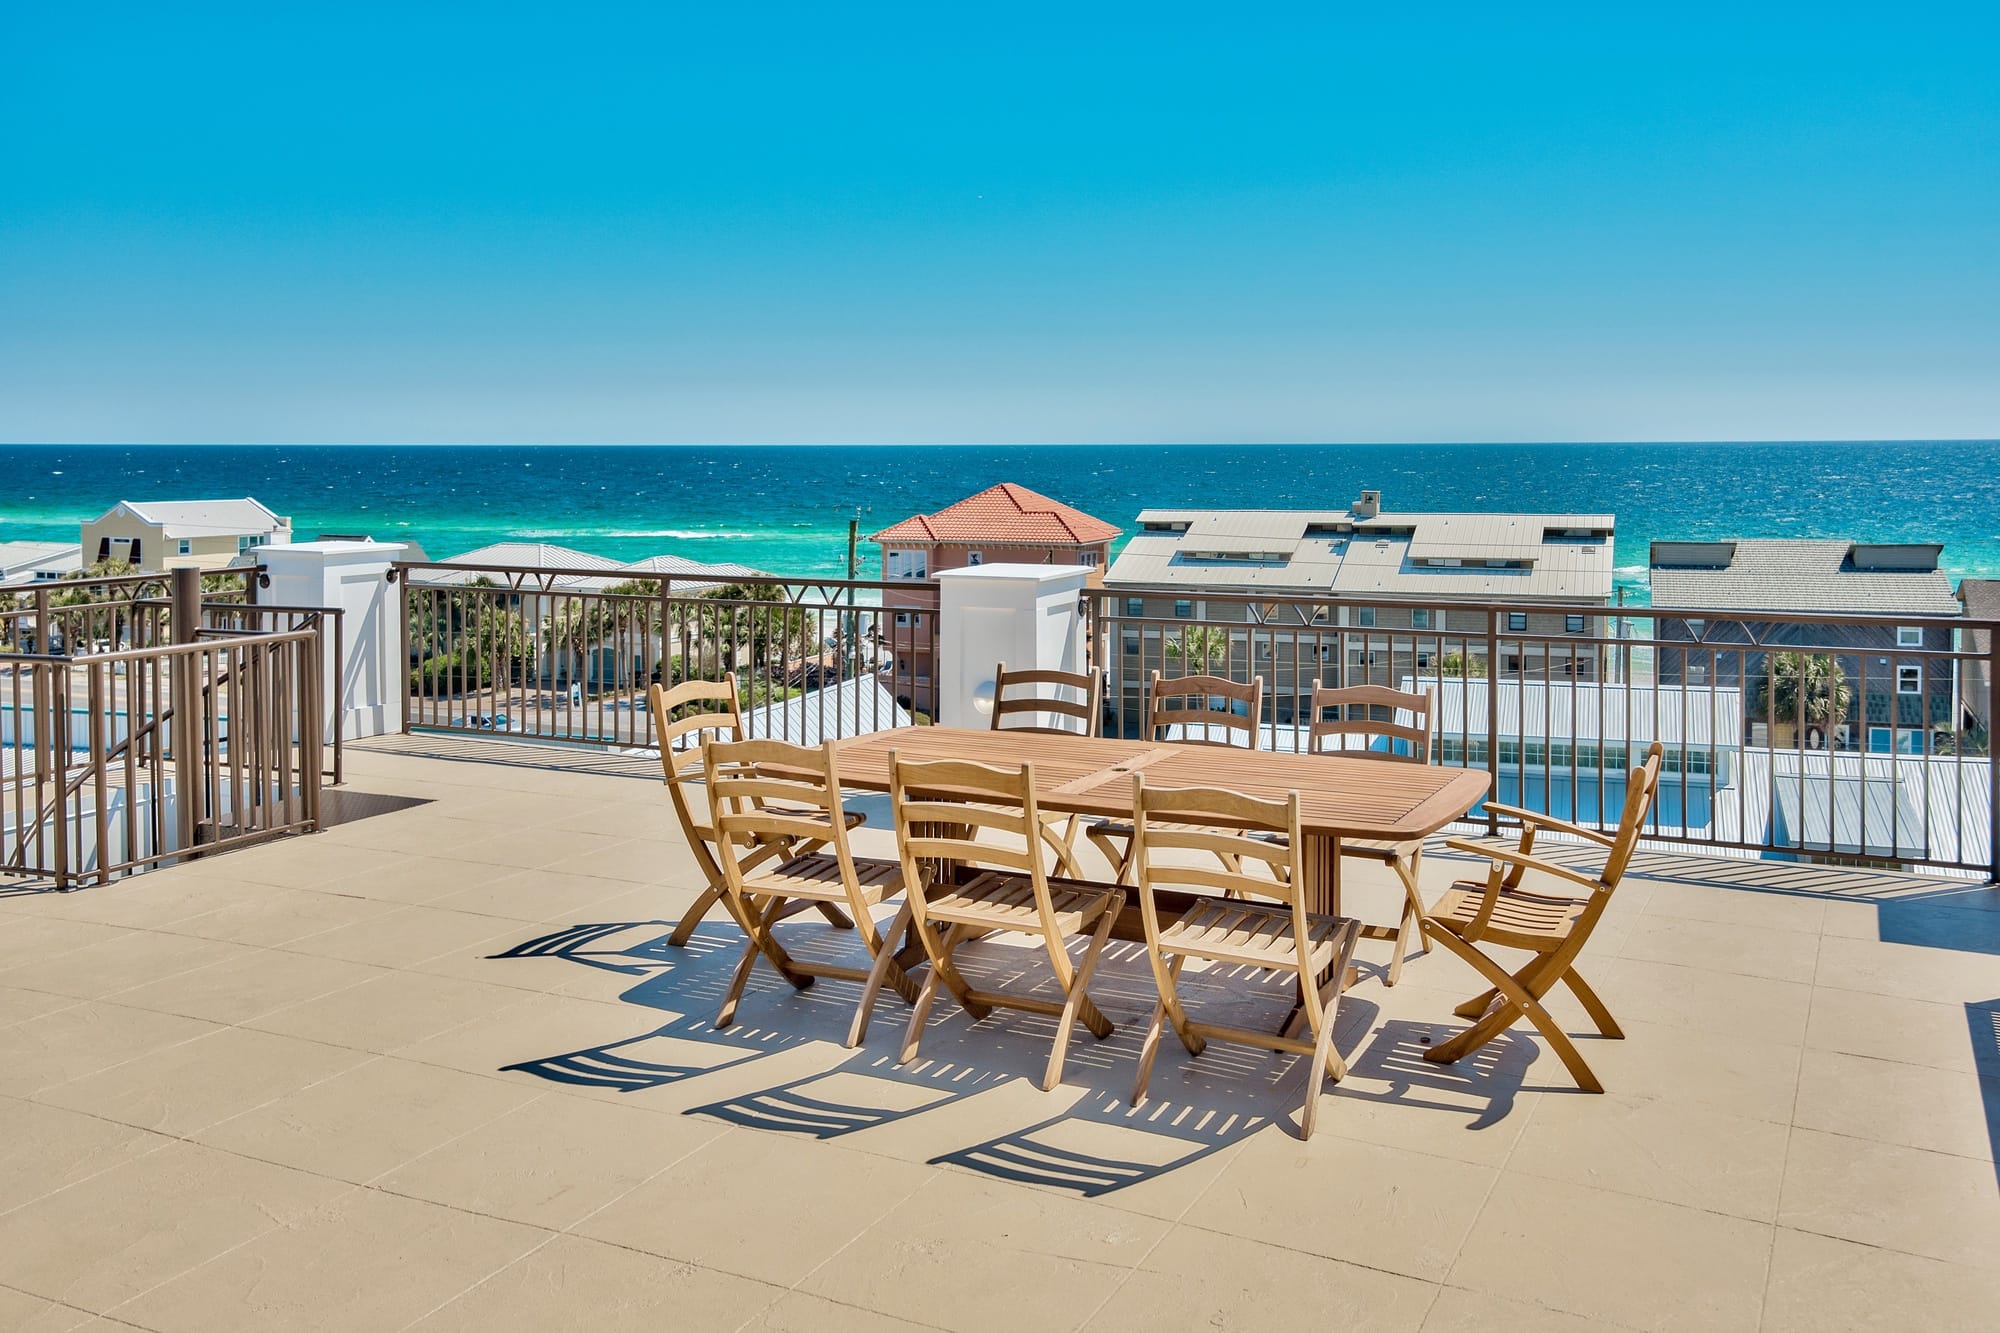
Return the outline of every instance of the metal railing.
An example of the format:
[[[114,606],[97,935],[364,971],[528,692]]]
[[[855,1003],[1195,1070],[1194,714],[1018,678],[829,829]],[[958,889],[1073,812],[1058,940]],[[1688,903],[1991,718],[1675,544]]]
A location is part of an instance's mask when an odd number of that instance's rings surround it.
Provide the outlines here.
[[[2000,639],[1991,623],[1952,618],[1784,612],[1729,614],[1591,605],[1341,600],[1203,593],[1162,586],[1091,595],[1087,601],[1094,664],[1105,675],[1107,732],[1138,735],[1150,673],[1265,678],[1262,743],[1285,749],[1307,749],[1313,686],[1371,683],[1434,693],[1438,760],[1491,771],[1496,799],[1603,828],[1617,823],[1626,773],[1656,738],[1668,753],[1647,836],[1715,851],[1980,871],[2000,882],[1993,828],[2000,822],[2000,788],[1994,782],[1989,723],[2000,703]],[[1970,631],[1984,628],[1987,644],[1976,648]]]
[[[322,638],[318,626],[252,633],[184,628],[191,641],[77,655],[23,654],[0,656],[0,874],[70,889],[210,852],[318,827],[323,757]]]
[[[164,572],[50,580],[0,590],[0,652],[70,655],[102,653],[174,642],[173,611],[174,570]],[[263,565],[230,567],[200,572],[203,606],[255,604]]]
[[[651,684],[737,675],[748,733],[808,743],[926,721],[935,708],[937,590],[930,582],[745,579],[728,584],[588,569],[552,569],[403,562],[395,570],[404,585],[403,652],[410,674],[404,729],[491,733],[524,739],[642,748],[654,744],[645,698]]]

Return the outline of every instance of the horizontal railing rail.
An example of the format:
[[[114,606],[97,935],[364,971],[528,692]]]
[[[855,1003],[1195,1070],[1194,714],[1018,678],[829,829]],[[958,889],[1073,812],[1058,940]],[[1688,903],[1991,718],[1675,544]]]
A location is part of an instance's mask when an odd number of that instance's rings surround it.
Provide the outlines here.
[[[1209,592],[1161,586],[1120,588],[1090,596],[1091,656],[1104,677],[1108,730],[1138,735],[1150,673],[1265,678],[1262,741],[1283,748],[1307,748],[1313,686],[1372,683],[1434,694],[1439,760],[1489,770],[1498,799],[1603,828],[1616,823],[1626,771],[1656,738],[1668,749],[1661,796],[1650,817],[1649,837],[1718,851],[1981,871],[2000,881],[1993,829],[2000,813],[1990,751],[2000,669],[1995,623],[1953,617],[1794,611],[1737,613],[1583,603],[1324,598]]]
[[[748,733],[808,743],[926,721],[935,710],[937,590],[931,583],[761,578],[716,579],[614,571],[402,562],[394,570],[404,589],[403,655],[410,673],[405,729],[488,733],[523,739],[641,748],[655,743],[646,701],[649,686],[736,675]]]

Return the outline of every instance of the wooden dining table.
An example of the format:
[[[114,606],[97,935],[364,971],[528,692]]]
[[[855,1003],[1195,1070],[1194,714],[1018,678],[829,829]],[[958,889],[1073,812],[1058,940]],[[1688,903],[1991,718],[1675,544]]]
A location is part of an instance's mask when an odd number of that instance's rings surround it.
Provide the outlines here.
[[[1340,916],[1340,840],[1403,840],[1427,837],[1463,817],[1488,794],[1490,777],[1481,771],[1323,753],[1300,754],[1182,743],[1062,735],[1013,730],[906,726],[837,742],[838,777],[844,788],[889,791],[891,755],[917,760],[956,759],[1007,767],[1034,765],[1037,803],[1044,810],[1130,820],[1134,815],[1132,774],[1142,773],[1148,787],[1219,787],[1257,798],[1281,800],[1298,790],[1304,845],[1302,855],[1308,910]],[[1363,932],[1376,937],[1394,937],[1394,928],[1368,927]]]

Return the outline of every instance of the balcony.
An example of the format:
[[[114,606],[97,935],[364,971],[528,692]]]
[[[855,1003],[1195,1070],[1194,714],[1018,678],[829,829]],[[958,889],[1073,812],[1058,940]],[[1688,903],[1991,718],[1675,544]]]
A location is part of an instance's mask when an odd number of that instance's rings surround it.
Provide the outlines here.
[[[1114,943],[1093,987],[1118,1031],[1073,1042],[1066,1082],[1039,1093],[1049,1020],[934,1008],[919,1059],[902,1067],[894,1000],[858,1051],[842,1047],[855,989],[830,981],[798,993],[759,970],[732,1029],[712,1026],[743,937],[717,912],[679,949],[666,936],[703,883],[663,793],[642,691],[652,677],[737,673],[748,731],[806,741],[919,722],[895,697],[917,683],[964,683],[953,624],[898,632],[882,585],[789,583],[723,596],[653,583],[543,586],[544,570],[441,585],[410,564],[364,583],[380,616],[163,598],[136,583],[114,601],[16,612],[1,832],[74,826],[76,854],[43,876],[29,837],[0,838],[0,1109],[13,1133],[0,1195],[0,1325],[147,1327],[1171,1328],[1196,1323],[1485,1329],[1513,1324],[1683,1328],[1984,1325],[1999,1295],[2000,889],[1992,888],[1987,736],[1959,719],[1977,658],[1945,630],[1918,649],[1708,621],[1678,631],[1632,611],[1591,617],[1586,636],[1518,628],[1504,605],[1384,630],[1296,600],[1207,598],[1199,618],[1150,619],[1100,594],[1039,610],[1080,616],[1105,679],[1105,731],[1130,736],[1146,671],[1266,676],[1260,746],[1297,748],[1312,682],[1357,669],[1435,691],[1440,762],[1488,771],[1501,797],[1594,823],[1617,803],[1624,766],[1656,739],[1670,756],[1642,849],[1585,956],[1627,1039],[1581,1041],[1608,1094],[1585,1096],[1526,1024],[1451,1067],[1422,1059],[1478,984],[1462,962],[1435,950],[1383,985],[1387,945],[1367,942],[1335,1036],[1351,1074],[1328,1091],[1310,1143],[1291,1136],[1301,1073],[1292,1057],[1163,1051],[1143,1109],[1126,1102],[1155,989],[1141,948]],[[239,748],[300,746],[274,791],[312,796],[303,825],[221,818],[128,856],[99,812],[133,781],[234,774]],[[1878,752],[1800,689],[1790,718],[1766,688],[1773,654],[1847,654],[1856,707],[1909,665],[1948,708],[1913,753]],[[404,734],[331,747],[320,783],[311,670],[286,672],[291,725],[246,732],[228,721],[265,715],[236,684],[269,638],[331,645],[326,686],[350,716],[368,680],[407,694]],[[1190,981],[1194,1003],[1251,1025],[1284,1013],[1288,991]],[[1386,869],[1348,859],[1345,911],[1393,922],[1400,892]],[[854,934],[797,920],[783,928],[795,953],[856,961]],[[962,953],[972,980],[1020,973],[1019,950],[990,940]],[[376,630],[374,669],[341,675],[343,625]],[[860,796],[859,853],[889,851],[884,801]],[[1432,896],[1472,865],[1433,841],[1422,870]],[[211,690],[173,654],[226,658]],[[1589,1027],[1563,991],[1550,1006],[1571,1031]],[[83,746],[21,744],[69,728]],[[61,791],[61,822],[34,811]]]
[[[1585,1097],[1525,1027],[1457,1067],[1418,1058],[1474,981],[1440,952],[1413,959],[1392,991],[1369,944],[1337,1038],[1353,1073],[1327,1093],[1318,1136],[1302,1144],[1275,1121],[1295,1110],[1298,1069],[1291,1058],[1164,1050],[1143,1110],[1124,1103],[1153,989],[1143,958],[1124,945],[1099,983],[1118,1032],[1102,1044],[1079,1034],[1062,1088],[1035,1090],[1048,1035],[1043,1019],[935,1009],[920,1060],[898,1069],[894,1014],[854,1053],[841,1048],[854,991],[831,982],[797,993],[760,971],[734,1029],[709,1025],[742,937],[719,913],[680,951],[662,941],[701,882],[649,759],[459,735],[417,735],[349,745],[345,785],[326,794],[329,829],[73,893],[0,896],[0,1110],[10,1129],[0,1234],[0,1323],[64,1328],[102,1314],[136,1328],[1171,1328],[1205,1323],[1449,1328],[1607,1325],[1696,1329],[1985,1325],[2000,1294],[1995,1132],[2000,1123],[2000,891],[1962,880],[1657,849],[1644,854],[1591,946],[1598,985],[1629,1037],[1584,1043],[1609,1092]],[[1393,920],[1396,892],[1386,873],[1351,863],[1349,911]],[[798,923],[799,949],[859,952],[850,933]],[[864,798],[863,851],[882,851],[886,818]],[[1423,867],[1434,888],[1466,869],[1438,847]],[[1007,969],[1011,947],[972,946],[968,967]]]

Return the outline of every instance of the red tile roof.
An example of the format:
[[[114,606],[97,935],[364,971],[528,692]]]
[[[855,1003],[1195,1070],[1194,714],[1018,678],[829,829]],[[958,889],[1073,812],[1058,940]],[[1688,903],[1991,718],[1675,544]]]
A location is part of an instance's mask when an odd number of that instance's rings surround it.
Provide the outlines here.
[[[869,540],[879,542],[951,542],[1083,546],[1105,542],[1119,536],[1120,528],[1013,483],[1002,483],[958,502],[934,514],[914,516],[872,535]]]

